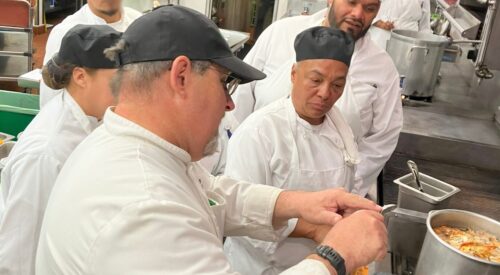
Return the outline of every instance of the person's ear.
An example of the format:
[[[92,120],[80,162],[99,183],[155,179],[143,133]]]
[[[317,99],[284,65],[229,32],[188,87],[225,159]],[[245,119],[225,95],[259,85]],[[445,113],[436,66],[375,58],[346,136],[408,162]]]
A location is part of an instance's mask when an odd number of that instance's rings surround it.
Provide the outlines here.
[[[295,84],[295,82],[297,75],[297,67],[298,67],[297,63],[294,63],[291,70],[291,80],[292,84]]]
[[[172,62],[172,66],[170,76],[170,83],[173,90],[182,94],[184,94],[188,85],[191,80],[191,73],[192,71],[191,66],[192,64],[189,58],[185,56],[179,56]]]
[[[88,76],[88,75],[84,68],[79,67],[75,67],[72,72],[72,79],[75,84],[83,88],[87,86]]]

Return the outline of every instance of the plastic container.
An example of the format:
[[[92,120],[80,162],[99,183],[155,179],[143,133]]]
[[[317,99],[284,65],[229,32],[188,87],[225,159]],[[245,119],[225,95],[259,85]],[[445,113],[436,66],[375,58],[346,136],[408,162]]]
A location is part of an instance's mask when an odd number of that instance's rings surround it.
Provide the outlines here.
[[[16,136],[26,128],[26,127],[36,115],[39,111],[39,96],[17,92],[4,91],[0,90],[0,131],[11,135]]]
[[[432,177],[422,173],[419,173],[420,182],[422,186],[423,192],[420,191],[414,187],[415,183],[412,173],[410,173],[393,181],[399,185],[398,202],[397,207],[426,213],[432,210],[446,208],[451,197],[452,196],[460,191],[460,189],[456,187]]]

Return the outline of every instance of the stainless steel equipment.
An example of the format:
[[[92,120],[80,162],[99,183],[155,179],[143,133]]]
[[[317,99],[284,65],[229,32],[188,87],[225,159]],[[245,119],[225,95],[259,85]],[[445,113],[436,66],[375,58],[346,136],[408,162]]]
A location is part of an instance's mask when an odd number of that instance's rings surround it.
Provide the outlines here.
[[[399,185],[399,192],[397,205],[385,206],[382,213],[388,230],[389,242],[389,252],[391,260],[391,266],[390,270],[381,270],[376,267],[376,272],[389,272],[392,274],[412,274],[415,270],[427,229],[426,224],[427,212],[436,209],[440,209],[446,206],[450,198],[459,191],[459,189],[446,183],[422,173],[419,174],[424,193],[413,187],[414,183],[413,174],[408,174],[393,181]]]
[[[32,15],[29,1],[18,1],[10,0],[1,2],[0,15],[0,80],[7,81],[16,81],[18,76],[31,70],[32,66],[32,54],[33,56],[32,43],[33,32],[32,23]]]
[[[419,191],[424,192],[422,186],[420,182],[419,176],[418,167],[415,162],[409,160],[408,159],[407,164],[413,175],[414,179],[415,182]]]
[[[500,46],[500,11],[498,1],[494,0],[477,0],[473,1],[464,1],[464,3],[470,6],[471,4],[476,7],[486,8],[486,12],[481,31],[481,35],[476,47],[477,53],[477,57],[473,59],[475,62],[476,76],[482,79],[490,79],[495,75],[489,70],[500,70],[500,60],[497,55],[497,51]],[[438,9],[442,14],[444,19],[450,23],[451,27],[449,34],[455,40],[465,38],[475,40],[477,36],[481,22],[460,5],[449,6],[444,0],[437,0]]]
[[[393,181],[399,185],[399,189],[397,205],[398,207],[426,213],[432,210],[446,208],[452,196],[460,191],[460,189],[447,183],[422,173],[419,173],[419,176],[423,192],[414,187],[413,174],[408,174]]]
[[[387,44],[387,51],[392,58],[402,79],[402,93],[407,96],[426,99],[431,99],[434,93],[434,89],[440,68],[445,47],[451,43],[448,38],[431,34],[407,30],[392,30],[391,37]]]
[[[455,39],[461,38],[461,37],[474,40],[476,38],[481,22],[460,5],[454,5],[450,6],[443,0],[438,0],[439,5],[443,8],[442,13],[452,26],[452,31],[451,36]],[[453,33],[455,30],[457,33],[454,37]]]
[[[500,238],[500,222],[478,214],[466,211],[446,209],[448,210],[431,211],[428,216],[426,223],[427,231],[416,269],[415,275],[439,275],[443,274],[458,275],[480,274],[487,275],[500,274],[500,264],[477,258],[462,252],[448,244],[437,236],[433,229],[435,227],[445,225],[462,228],[470,228],[474,230],[478,230],[485,231]]]

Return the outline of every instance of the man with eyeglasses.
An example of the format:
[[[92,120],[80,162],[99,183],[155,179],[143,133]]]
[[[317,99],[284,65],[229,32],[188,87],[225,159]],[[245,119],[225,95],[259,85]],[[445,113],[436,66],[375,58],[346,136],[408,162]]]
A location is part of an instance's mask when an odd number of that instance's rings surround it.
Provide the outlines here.
[[[327,233],[321,249],[284,274],[343,274],[386,254],[386,233],[379,207],[372,202],[340,190],[327,190],[320,192],[284,191],[274,187],[247,183],[224,177],[212,177],[196,161],[213,151],[218,125],[225,112],[235,108],[230,96],[238,81],[242,83],[263,78],[264,74],[235,57],[214,23],[202,14],[181,6],[165,6],[139,18],[127,30],[119,43],[105,51],[108,57],[119,60],[121,67],[112,79],[112,89],[118,100],[117,105],[107,110],[102,125],[80,144],[66,162],[54,186],[45,214],[37,253],[36,274],[235,274],[224,254],[222,242],[224,236],[246,235],[263,240],[276,240],[290,218],[301,218],[310,223],[336,225]],[[340,215],[360,210],[347,217]]]
[[[239,123],[231,112],[226,112],[219,125],[217,137],[212,142],[217,143],[212,153],[202,158],[199,162],[210,174],[216,176],[223,175],[226,167],[227,145],[229,140],[238,127]],[[236,78],[230,74],[227,74],[225,85],[227,89],[230,96],[232,96],[241,81],[240,79]]]

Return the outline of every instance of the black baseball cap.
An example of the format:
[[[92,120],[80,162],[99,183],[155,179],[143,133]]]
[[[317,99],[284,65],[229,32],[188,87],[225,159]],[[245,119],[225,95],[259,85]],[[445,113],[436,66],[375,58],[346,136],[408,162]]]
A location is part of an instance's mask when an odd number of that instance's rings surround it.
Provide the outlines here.
[[[109,26],[105,25],[76,25],[67,32],[63,38],[61,44],[60,49],[56,56],[64,61],[78,66],[90,68],[117,68],[119,64],[106,58],[104,54],[104,50],[114,45],[120,40],[122,33],[115,30]]]
[[[297,35],[294,44],[296,55],[296,61],[298,62],[303,60],[318,59],[333,59],[344,63],[349,66],[354,51],[355,41],[350,35],[343,31],[335,28],[321,26],[317,26],[305,30]]]
[[[215,23],[199,12],[180,6],[164,6],[136,19],[127,29],[122,36],[126,44],[125,48],[120,54],[120,61],[121,65],[144,62],[173,60],[182,54],[192,60],[199,60],[210,61],[227,69],[244,83],[265,78],[265,74],[234,56]]]

